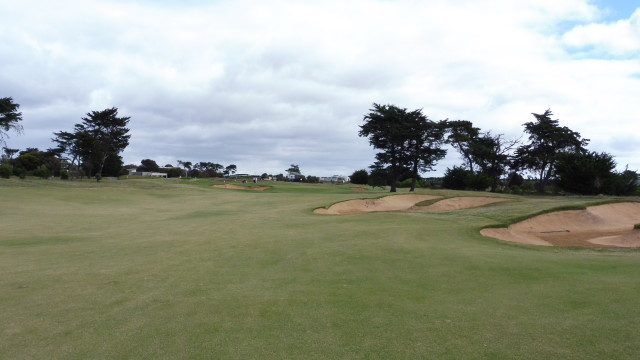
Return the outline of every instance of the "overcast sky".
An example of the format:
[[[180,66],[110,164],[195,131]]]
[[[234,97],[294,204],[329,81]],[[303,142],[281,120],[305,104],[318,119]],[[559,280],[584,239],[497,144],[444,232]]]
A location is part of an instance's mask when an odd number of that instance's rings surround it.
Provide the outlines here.
[[[349,174],[374,162],[374,150],[356,133],[372,103],[392,104],[411,110],[421,108],[430,119],[465,119],[484,130],[519,138],[524,124],[549,107],[561,124],[592,140],[588,149],[614,155],[620,168],[640,169],[640,4],[629,0],[329,0],[320,1],[258,0],[220,1],[191,0],[0,0],[0,97],[10,96],[22,107],[24,135],[9,134],[8,148],[51,148],[52,132],[72,129],[88,111],[117,107],[121,116],[130,116],[131,141],[122,155],[126,165],[149,157],[161,165],[183,161],[237,164],[239,173],[282,173],[292,164],[298,164],[305,175]],[[433,174],[442,174],[447,167],[463,163],[453,149]]]

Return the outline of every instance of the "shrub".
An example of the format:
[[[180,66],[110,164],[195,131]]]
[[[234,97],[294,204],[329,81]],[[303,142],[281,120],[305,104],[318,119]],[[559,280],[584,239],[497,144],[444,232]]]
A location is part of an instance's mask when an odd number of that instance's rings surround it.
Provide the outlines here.
[[[467,170],[461,167],[454,166],[452,169],[447,168],[443,180],[442,185],[444,188],[456,190],[462,190],[469,189],[479,191],[487,190],[491,185],[492,179],[484,173]]]
[[[407,188],[411,187],[412,181],[414,179],[409,178],[398,182],[397,184],[397,188]]]
[[[66,170],[62,170],[60,173],[60,178],[63,180],[68,180],[69,178],[69,172]]]
[[[320,181],[319,177],[313,176],[307,176],[304,181],[307,183],[319,183]]]
[[[353,173],[350,177],[352,185],[353,184],[357,184],[364,185],[368,184],[369,175],[367,171],[363,169],[362,170],[358,170]]]
[[[478,172],[474,173],[472,172],[468,172],[465,182],[468,188],[472,190],[479,191],[484,191],[491,186],[492,181],[490,177],[484,173]]]
[[[626,170],[621,173],[614,172],[605,182],[603,186],[603,190],[605,194],[612,195],[625,196],[632,195],[636,194],[638,188],[637,185],[638,174],[634,171]]]
[[[507,186],[511,188],[517,186],[517,187],[521,187],[524,181],[524,178],[519,174],[515,172],[512,173],[508,175]]]
[[[180,177],[182,174],[182,169],[180,168],[173,167],[168,169],[167,170],[166,172],[168,177],[171,178]]]
[[[24,168],[18,167],[14,167],[13,171],[14,175],[18,176],[21,179],[25,179],[27,174],[27,172]]]
[[[4,164],[0,165],[0,177],[4,178],[9,179],[12,173],[11,167],[7,164]]]
[[[389,183],[388,179],[389,175],[387,170],[383,169],[379,168],[381,169],[373,169],[369,175],[368,180],[368,185],[372,186],[373,187],[380,187],[384,188]]]
[[[47,168],[43,166],[41,166],[33,171],[32,174],[34,176],[39,177],[43,179],[46,179],[50,177],[51,175],[51,171]]]
[[[456,190],[464,190],[466,187],[466,180],[468,176],[471,171],[465,169],[461,167],[455,166],[452,169],[448,168],[445,172],[442,183],[442,187],[449,189]]]

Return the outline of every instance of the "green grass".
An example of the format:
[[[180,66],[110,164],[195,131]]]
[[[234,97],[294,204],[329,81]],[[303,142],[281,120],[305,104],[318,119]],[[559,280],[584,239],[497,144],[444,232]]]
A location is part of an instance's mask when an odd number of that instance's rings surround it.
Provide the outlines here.
[[[210,180],[147,179],[113,181],[0,180],[0,359],[176,359],[180,358],[203,359],[535,359],[635,359],[640,357],[640,309],[637,305],[640,288],[640,250],[633,249],[554,248],[515,244],[480,236],[479,229],[559,207],[583,207],[611,197],[516,197],[512,201],[466,210],[431,213],[415,211],[345,215],[315,215],[311,210],[348,199],[383,196],[383,190],[356,191],[349,185],[277,183],[268,191],[218,190]],[[488,195],[470,192],[419,191],[448,197]]]

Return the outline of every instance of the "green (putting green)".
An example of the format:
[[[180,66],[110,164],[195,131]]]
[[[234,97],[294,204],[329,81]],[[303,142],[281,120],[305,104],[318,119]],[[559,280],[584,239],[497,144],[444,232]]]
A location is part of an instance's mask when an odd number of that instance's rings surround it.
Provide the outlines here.
[[[334,216],[314,215],[313,209],[350,199],[385,196],[381,189],[355,190],[351,185],[268,183],[273,188],[263,191],[216,189],[206,180],[143,179],[95,182],[95,181],[0,180],[0,358],[112,359],[117,358],[339,359],[490,358],[634,359],[640,357],[637,296],[640,292],[640,253],[637,249],[555,248],[515,244],[481,236],[478,231],[486,225],[504,223],[552,208],[587,205],[604,200],[600,197],[508,197],[515,200],[471,209],[437,212],[404,211]],[[479,195],[471,192],[418,190],[422,193],[449,197]]]

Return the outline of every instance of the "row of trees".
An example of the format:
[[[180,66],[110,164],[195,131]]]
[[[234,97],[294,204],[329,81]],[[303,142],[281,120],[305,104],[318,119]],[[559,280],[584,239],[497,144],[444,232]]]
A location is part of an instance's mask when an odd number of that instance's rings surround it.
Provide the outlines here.
[[[161,167],[152,159],[142,159],[140,165],[129,164],[125,166],[125,170],[133,169],[138,172],[155,172],[166,173],[170,177],[180,177],[184,176],[189,177],[219,177],[232,175],[237,172],[237,167],[235,164],[231,164],[226,167],[220,164],[211,162],[200,162],[194,163],[187,161],[178,160],[178,166],[176,167],[170,164],[167,164]]]
[[[592,194],[601,193],[621,195],[634,193],[638,173],[629,170],[619,173],[615,171],[616,164],[611,154],[590,152],[586,148],[590,140],[583,139],[579,133],[559,124],[558,119],[552,119],[553,114],[550,109],[540,114],[533,113],[535,120],[523,124],[527,142],[522,141],[522,137],[513,139],[475,127],[472,122],[464,120],[451,120],[431,121],[420,109],[411,111],[392,105],[374,104],[369,113],[364,116],[364,124],[360,126],[359,136],[368,138],[371,145],[379,151],[368,178],[369,183],[376,185],[387,182],[391,187],[391,192],[397,191],[397,182],[401,179],[411,179],[410,191],[414,190],[420,173],[432,170],[433,166],[446,155],[445,145],[450,145],[462,156],[463,164],[446,171],[443,186],[460,190],[466,188],[481,190],[489,188],[494,193],[503,179],[507,178],[510,185],[522,185],[523,175],[531,175],[536,181],[537,190],[542,193],[552,179],[562,189],[573,193]],[[355,177],[364,176],[360,171]]]
[[[73,131],[61,131],[54,133],[53,142],[57,144],[55,148],[42,151],[36,148],[31,148],[21,151],[3,146],[1,174],[5,177],[15,175],[23,177],[28,174],[44,177],[49,176],[76,177],[87,176],[100,180],[103,175],[118,176],[122,170],[122,159],[119,154],[128,146],[130,137],[127,125],[131,117],[119,117],[117,108],[111,108],[100,111],[92,111],[82,118],[80,123],[75,124]],[[22,130],[20,123],[22,119],[22,113],[18,112],[19,104],[15,103],[11,97],[0,98],[0,145],[4,145],[10,129],[20,134]],[[14,158],[17,152],[18,156]]]

